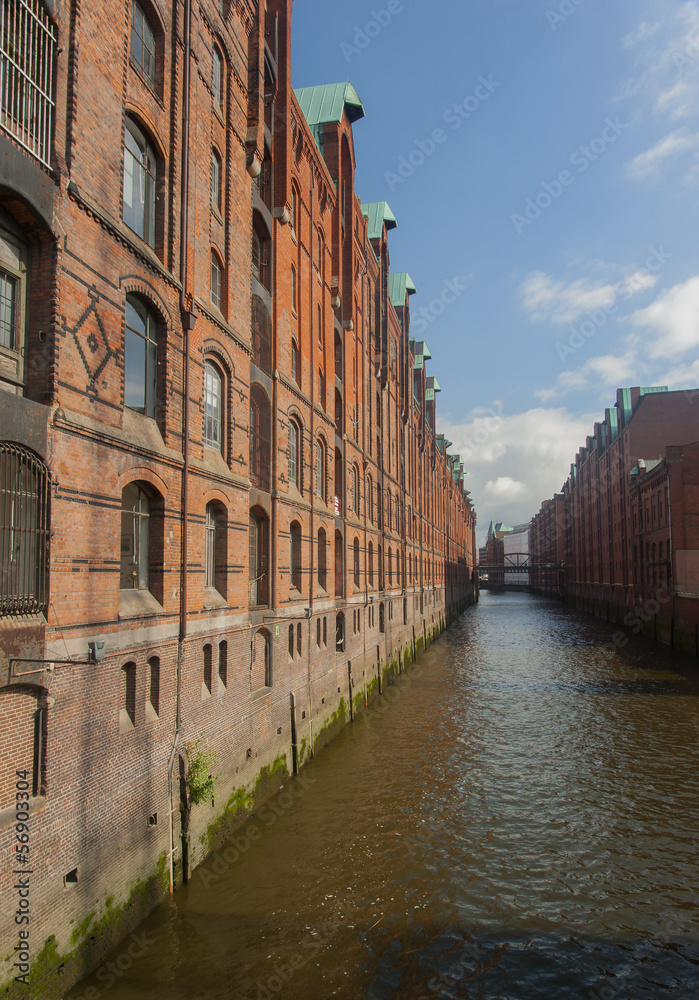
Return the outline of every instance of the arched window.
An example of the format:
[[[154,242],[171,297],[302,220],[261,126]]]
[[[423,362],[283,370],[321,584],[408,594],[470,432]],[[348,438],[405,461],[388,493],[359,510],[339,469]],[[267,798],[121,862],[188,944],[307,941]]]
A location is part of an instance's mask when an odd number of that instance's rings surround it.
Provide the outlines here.
[[[296,648],[298,656],[302,656],[302,625],[298,621],[296,629]]]
[[[334,352],[335,376],[342,381],[343,379],[343,360],[342,341],[337,331],[335,331],[334,340]]]
[[[223,108],[224,80],[224,64],[222,55],[218,47],[215,44],[213,48],[212,65],[212,91],[214,99],[219,108]]]
[[[322,318],[322,310],[320,304],[317,307],[317,329],[318,343],[321,350],[324,349],[324,332]]]
[[[212,647],[210,643],[206,643],[203,648],[203,663],[202,686],[202,697],[207,698],[211,696],[212,690]]]
[[[293,521],[290,527],[290,578],[291,586],[300,592],[302,589],[302,527],[297,521]]]
[[[122,492],[121,520],[121,553],[120,586],[121,590],[149,590],[150,540],[150,500],[139,483],[129,483]]]
[[[146,715],[147,721],[154,721],[159,717],[160,711],[160,660],[156,655],[148,660],[149,673],[148,680],[148,700],[146,706]]]
[[[215,250],[211,250],[211,257],[210,294],[212,305],[221,311],[222,303],[223,273],[223,266],[219,257]]]
[[[359,589],[360,586],[360,550],[359,539],[355,537],[353,544],[353,572],[354,586]]]
[[[359,517],[360,511],[359,480],[359,472],[357,466],[353,464],[352,472],[351,495],[352,508],[355,514]]]
[[[342,436],[343,432],[343,402],[342,397],[337,387],[335,390],[335,430],[337,435]]]
[[[252,645],[251,684],[251,691],[255,691],[272,686],[271,639],[270,633],[265,629],[261,629],[255,634]]]
[[[326,378],[321,367],[318,372],[318,401],[320,406],[324,411],[326,408]]]
[[[50,490],[50,478],[48,468],[38,457],[23,447],[7,442],[0,442],[0,581],[0,616],[34,614],[46,610],[48,603],[48,577],[50,534],[49,516]]]
[[[339,612],[336,617],[336,652],[343,652],[345,649],[345,617],[343,613]]]
[[[316,466],[315,489],[316,496],[325,503],[326,497],[326,453],[324,444],[322,440],[318,439],[316,443]]]
[[[292,264],[291,267],[291,306],[293,315],[297,315],[298,311],[298,287],[296,267]]]
[[[317,645],[320,649],[321,643],[321,620],[319,616],[317,619],[316,638]]]
[[[335,466],[334,470],[335,486],[335,499],[334,503],[335,515],[337,517],[343,516],[344,500],[343,501],[344,473],[342,454],[340,450],[336,447],[335,452]]]
[[[385,605],[382,601],[379,606],[379,631],[384,634],[385,631]]]
[[[136,666],[135,662],[129,662],[121,667],[121,688],[120,733],[126,733],[134,729],[136,718]]]
[[[264,512],[257,508],[250,511],[249,528],[249,561],[250,603],[252,607],[269,605],[269,521]]]
[[[323,591],[327,591],[327,536],[324,528],[321,527],[318,531],[317,544],[317,563],[318,585]]]
[[[135,233],[151,246],[155,246],[155,218],[157,161],[155,153],[139,126],[131,119],[127,118],[125,123],[124,144],[123,220]]]
[[[269,492],[271,475],[271,413],[269,399],[264,389],[257,383],[253,383],[250,390],[250,480],[258,489]]]
[[[228,645],[227,640],[222,640],[219,644],[218,667],[218,671],[219,679],[224,688],[227,687],[228,679],[227,667],[228,665]]]
[[[293,486],[300,492],[302,491],[302,431],[298,422],[295,418],[291,418],[289,422],[289,439],[288,470],[289,484]]]
[[[339,597],[343,596],[344,588],[344,544],[342,535],[339,531],[335,531],[335,596]]]
[[[374,549],[373,542],[370,541],[368,547],[368,583],[372,588],[374,585]]]
[[[271,291],[270,243],[266,228],[256,213],[253,218],[252,251],[252,264],[253,274],[256,279],[267,291]]]
[[[288,654],[291,659],[294,655],[295,645],[295,632],[294,625],[292,622],[288,627]]]
[[[367,475],[366,484],[366,496],[365,500],[366,516],[371,524],[374,520],[373,501],[373,481],[371,475]]]
[[[292,377],[298,386],[301,387],[302,383],[301,366],[301,357],[299,347],[296,340],[292,338],[291,353]]]
[[[223,380],[218,367],[208,360],[205,362],[204,377],[204,427],[203,438],[204,444],[221,451],[223,443],[222,422],[222,388]]]
[[[388,580],[389,588],[392,586],[392,550],[389,546],[387,557]]]
[[[293,231],[298,234],[298,226],[299,222],[298,213],[298,206],[299,202],[298,193],[295,185],[292,185],[291,194],[291,204],[290,223]]]
[[[154,316],[141,300],[132,295],[127,295],[124,337],[124,405],[149,417],[155,417],[157,355],[157,328]]]
[[[267,374],[271,374],[272,354],[271,321],[268,310],[260,296],[252,295],[252,323],[254,363]]]
[[[212,148],[211,175],[211,203],[217,211],[221,212],[222,204],[222,162],[221,158],[216,150]]]
[[[227,512],[225,506],[213,500],[206,506],[205,533],[205,586],[216,590],[222,597],[226,598],[227,584]]]
[[[135,65],[151,84],[155,84],[156,59],[155,40],[154,33],[143,9],[139,3],[134,0],[132,7],[131,36],[131,57]]]

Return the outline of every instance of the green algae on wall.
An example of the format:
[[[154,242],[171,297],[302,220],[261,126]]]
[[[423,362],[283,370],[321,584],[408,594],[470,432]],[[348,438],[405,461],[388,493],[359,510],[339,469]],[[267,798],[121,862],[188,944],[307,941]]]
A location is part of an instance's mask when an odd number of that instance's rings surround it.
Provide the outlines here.
[[[102,955],[141,922],[168,889],[167,854],[162,852],[151,875],[144,879],[138,879],[132,886],[124,903],[114,907],[112,895],[103,902],[101,916],[91,913],[73,929],[70,941],[72,948],[64,954],[59,952],[54,933],[46,939],[40,952],[31,963],[28,986],[13,980],[5,985],[0,992],[4,1000],[59,1000],[73,984],[95,967],[98,955]],[[14,957],[9,956],[4,960],[11,966]]]
[[[239,824],[253,813],[256,807],[273,793],[280,783],[280,778],[288,776],[287,759],[283,753],[270,765],[264,766],[253,783],[234,790],[218,815],[209,823],[205,832],[200,838],[200,843],[207,846],[207,853],[212,853]]]

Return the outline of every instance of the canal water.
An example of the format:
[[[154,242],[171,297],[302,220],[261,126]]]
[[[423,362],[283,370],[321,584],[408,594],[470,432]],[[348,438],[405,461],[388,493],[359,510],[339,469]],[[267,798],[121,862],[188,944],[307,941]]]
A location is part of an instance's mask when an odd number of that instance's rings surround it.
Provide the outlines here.
[[[611,626],[530,594],[485,594],[364,717],[360,718],[247,824],[221,854],[194,873],[191,883],[158,909],[137,932],[145,954],[130,961],[124,942],[98,972],[66,996],[76,1000],[90,987],[111,1000],[364,1000],[462,998],[470,1000],[688,1000],[699,997],[699,669],[695,660],[635,638],[623,650],[613,647]]]

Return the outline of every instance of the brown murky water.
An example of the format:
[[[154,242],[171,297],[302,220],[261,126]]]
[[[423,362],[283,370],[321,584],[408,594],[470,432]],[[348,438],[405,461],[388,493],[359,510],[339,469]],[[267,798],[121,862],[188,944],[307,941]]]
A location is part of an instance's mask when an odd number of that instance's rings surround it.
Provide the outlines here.
[[[153,913],[138,932],[145,954],[131,961],[119,947],[98,971],[66,997],[117,1000],[321,1000],[332,997],[354,1000],[465,998],[477,1000],[650,1000],[699,998],[699,750],[699,667],[657,645],[635,642],[620,653],[610,648],[611,627],[529,594],[482,595],[481,605],[469,611],[369,714],[357,720],[240,833],[223,859],[195,872],[191,884]]]

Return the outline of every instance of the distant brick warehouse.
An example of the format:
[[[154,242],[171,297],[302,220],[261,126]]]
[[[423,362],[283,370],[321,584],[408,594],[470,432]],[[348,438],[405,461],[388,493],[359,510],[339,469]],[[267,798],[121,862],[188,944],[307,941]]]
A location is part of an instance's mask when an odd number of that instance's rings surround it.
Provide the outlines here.
[[[361,205],[354,194],[354,125],[365,113],[349,83],[292,92],[289,77],[291,0],[124,1],[109,5],[50,0],[6,0],[0,15],[3,102],[0,121],[0,787],[2,982],[22,996],[58,997],[167,890],[171,865],[175,883],[224,836],[252,801],[302,762],[398,668],[473,600],[474,514],[463,485],[464,468],[435,428],[436,379],[425,372],[430,350],[410,338],[411,277],[389,272],[388,233],[397,223],[385,202]],[[17,779],[30,784],[27,859],[31,862],[30,989],[16,982],[16,812]],[[202,736],[221,774],[213,805],[188,806],[186,747]]]
[[[669,392],[665,389],[618,389],[616,407],[607,410],[604,422],[595,425],[594,432],[579,451],[561,495],[545,503],[533,523],[533,556],[538,590],[564,596],[569,601],[638,632],[650,635],[699,656],[699,391]],[[556,584],[551,572],[561,557],[561,532],[565,532],[565,567]],[[623,645],[626,633],[619,633],[617,640]]]

